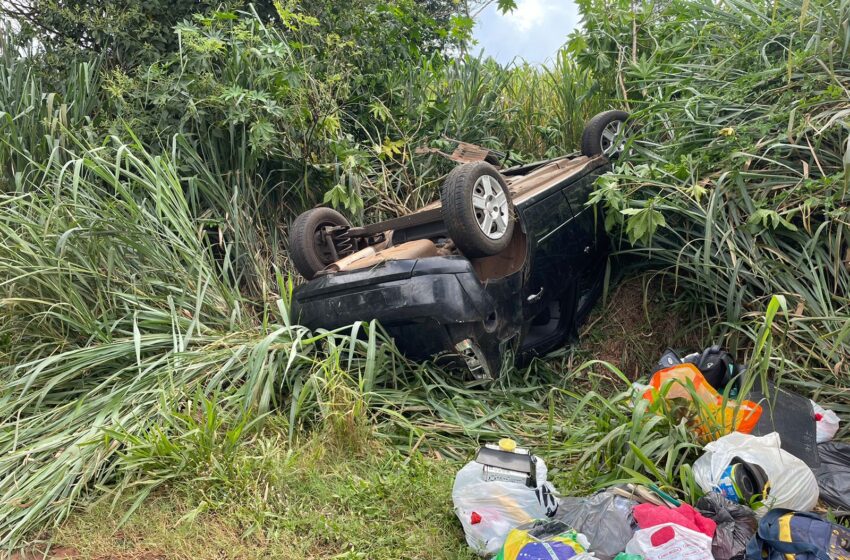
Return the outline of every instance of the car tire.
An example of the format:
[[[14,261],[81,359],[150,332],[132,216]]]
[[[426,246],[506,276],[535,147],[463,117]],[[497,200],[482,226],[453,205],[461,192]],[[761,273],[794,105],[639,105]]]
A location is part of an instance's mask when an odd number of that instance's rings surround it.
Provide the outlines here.
[[[461,253],[468,258],[483,257],[497,254],[506,248],[512,237],[515,222],[513,205],[507,183],[495,167],[484,161],[459,165],[449,174],[441,189],[442,217],[450,237]]]
[[[604,155],[611,159],[616,159],[623,152],[625,141],[625,124],[630,115],[626,111],[610,110],[598,114],[589,120],[583,131],[581,146],[582,154],[589,157]]]
[[[330,208],[320,207],[303,212],[295,219],[291,227],[289,237],[289,246],[290,256],[296,269],[305,279],[310,280],[314,278],[318,272],[324,269],[334,261],[331,251],[322,242],[318,234],[322,228],[329,226],[350,226],[349,222],[342,214]]]

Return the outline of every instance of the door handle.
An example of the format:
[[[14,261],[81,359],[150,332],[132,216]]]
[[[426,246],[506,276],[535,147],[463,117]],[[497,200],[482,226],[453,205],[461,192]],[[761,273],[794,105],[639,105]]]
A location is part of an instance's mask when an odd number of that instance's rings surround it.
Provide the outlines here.
[[[542,286],[538,292],[538,293],[530,295],[527,298],[527,302],[530,303],[535,303],[539,301],[542,297],[544,292],[544,288]]]

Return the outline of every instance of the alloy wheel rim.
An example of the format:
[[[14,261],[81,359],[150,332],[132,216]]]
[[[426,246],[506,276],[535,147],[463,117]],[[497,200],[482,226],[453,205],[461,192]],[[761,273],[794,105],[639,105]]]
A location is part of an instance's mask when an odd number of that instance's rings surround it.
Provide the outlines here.
[[[624,125],[623,121],[617,120],[608,124],[602,131],[600,142],[603,154],[607,156],[617,155],[623,152],[625,148],[625,144]]]
[[[489,175],[483,175],[477,179],[473,187],[472,204],[477,223],[482,232],[490,239],[501,239],[508,230],[508,197],[500,182]]]

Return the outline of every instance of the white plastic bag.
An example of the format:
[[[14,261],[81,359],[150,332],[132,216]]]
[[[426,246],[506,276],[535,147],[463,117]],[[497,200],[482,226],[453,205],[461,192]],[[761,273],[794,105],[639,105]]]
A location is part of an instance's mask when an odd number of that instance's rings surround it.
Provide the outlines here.
[[[816,421],[816,439],[817,443],[823,443],[831,441],[839,429],[840,420],[837,414],[833,411],[822,407],[811,400]]]
[[[489,556],[499,552],[509,531],[523,523],[548,517],[554,514],[558,505],[554,487],[546,481],[547,469],[543,460],[538,457],[536,461],[536,479],[538,486],[533,489],[519,483],[496,481],[484,481],[483,476],[483,465],[473,461],[464,466],[456,476],[452,492],[452,498],[456,514],[462,524],[467,543],[473,551],[482,556]]]
[[[704,534],[681,526],[674,523],[666,523],[636,531],[626,547],[625,553],[642,555],[647,560],[713,560],[711,549],[713,539]],[[672,539],[657,546],[652,544],[652,537],[659,531],[669,532],[668,527],[672,529],[674,535]]]
[[[693,465],[694,478],[705,493],[709,492],[719,483],[725,469],[735,457],[762,466],[770,482],[770,490],[762,508],[757,510],[758,515],[763,515],[770,508],[784,508],[800,511],[809,511],[816,505],[819,495],[817,481],[811,469],[801,460],[788,453],[780,448],[780,436],[776,432],[760,437],[734,432],[706,445],[705,452]]]

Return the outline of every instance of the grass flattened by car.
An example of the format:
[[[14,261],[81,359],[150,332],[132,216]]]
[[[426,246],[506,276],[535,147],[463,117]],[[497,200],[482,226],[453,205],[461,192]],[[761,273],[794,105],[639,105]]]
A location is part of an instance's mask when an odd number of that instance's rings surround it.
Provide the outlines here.
[[[81,558],[277,558],[284,559],[325,558],[416,559],[420,558],[471,559],[451,508],[451,490],[456,464],[417,453],[406,457],[375,440],[355,453],[328,440],[316,436],[292,449],[282,449],[270,459],[263,445],[247,447],[234,459],[240,467],[231,481],[208,486],[200,476],[165,488],[143,504],[122,527],[118,521],[131,502],[131,496],[113,506],[105,499],[74,516],[58,530],[53,541],[58,545],[75,549]]]

